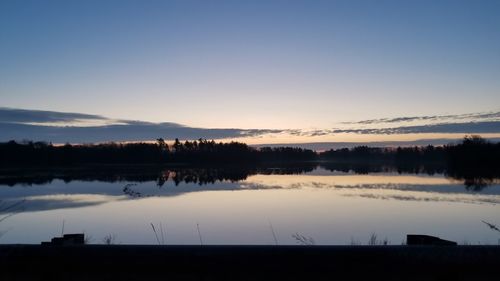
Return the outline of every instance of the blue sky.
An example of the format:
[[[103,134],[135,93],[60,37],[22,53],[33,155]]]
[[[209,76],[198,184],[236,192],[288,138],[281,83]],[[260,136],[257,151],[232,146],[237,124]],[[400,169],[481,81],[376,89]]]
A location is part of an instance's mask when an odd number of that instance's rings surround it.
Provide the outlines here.
[[[188,1],[4,1],[0,1],[0,106],[4,107],[97,114],[112,118],[158,122],[171,122],[206,128],[283,129],[331,129],[341,122],[369,119],[498,111],[500,104],[500,1]]]

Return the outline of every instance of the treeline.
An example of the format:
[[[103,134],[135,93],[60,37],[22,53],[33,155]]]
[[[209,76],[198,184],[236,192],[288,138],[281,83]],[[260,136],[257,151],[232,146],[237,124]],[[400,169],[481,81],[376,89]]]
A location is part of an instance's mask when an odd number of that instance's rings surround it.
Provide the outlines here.
[[[313,151],[306,149],[286,147],[256,149],[243,143],[236,142],[222,143],[203,139],[182,142],[177,139],[170,146],[162,139],[158,139],[156,143],[115,143],[93,144],[73,145],[69,144],[58,146],[43,142],[24,141],[20,143],[13,141],[0,144],[0,166],[44,165],[61,166],[84,164],[201,164],[220,165],[231,164],[252,165],[273,162],[285,163],[290,162],[315,161],[318,155]]]
[[[500,169],[500,143],[492,143],[478,136],[472,136],[466,136],[459,144],[451,144],[443,146],[424,146],[388,148],[382,148],[362,146],[352,148],[334,149],[323,152],[318,155],[319,159],[329,161],[348,163],[352,162],[357,163],[361,162],[369,164],[389,164],[397,166],[412,165],[416,166],[421,165],[445,165],[451,168],[457,169],[461,167],[487,169]]]
[[[448,166],[447,175],[456,179],[462,180],[466,186],[472,186],[479,189],[492,183],[496,180],[500,179],[500,143],[491,143],[477,136],[470,137],[466,137],[461,144],[454,146],[447,147]]]
[[[463,181],[466,186],[478,190],[494,182],[500,178],[500,143],[492,143],[478,136],[467,136],[459,143],[437,147],[431,146],[419,147],[375,148],[363,146],[347,149],[330,150],[319,154],[318,158],[326,162],[321,165],[330,170],[339,170],[339,166],[344,171],[354,171],[358,173],[367,173],[377,171],[392,171],[396,170],[400,173],[425,173],[429,174],[442,173],[457,180]]]
[[[500,143],[491,143],[478,136],[467,136],[460,143],[441,146],[378,148],[361,146],[350,149],[334,149],[318,153],[311,150],[288,147],[268,148],[254,148],[239,142],[221,143],[201,139],[196,141],[175,142],[168,145],[163,139],[158,139],[156,143],[113,143],[57,146],[49,143],[25,141],[20,143],[12,141],[0,144],[0,166],[6,174],[0,174],[0,178],[8,184],[15,184],[20,182],[33,183],[59,178],[67,181],[84,178],[117,181],[128,178],[138,181],[157,179],[160,185],[166,179],[162,173],[150,168],[151,164],[156,165],[160,168],[164,165],[185,166],[183,170],[176,170],[171,180],[175,182],[192,182],[204,184],[222,180],[240,180],[251,174],[268,172],[277,173],[276,167],[282,167],[284,173],[299,173],[312,170],[319,165],[327,170],[360,173],[385,172],[442,174],[463,182],[467,187],[478,190],[500,180]],[[38,172],[28,178],[24,173],[41,167],[55,169],[47,174]],[[87,174],[80,167],[94,167],[93,164],[107,164]],[[23,168],[17,176],[11,175],[16,168]],[[109,172],[117,166],[120,172]],[[218,167],[225,170],[207,170]],[[138,171],[144,163],[144,170]],[[203,168],[193,172],[196,167]],[[61,168],[69,171],[62,173]],[[121,170],[126,168],[126,174]]]
[[[346,148],[338,149],[332,149],[319,154],[319,158],[323,160],[330,160],[344,162],[359,162],[361,161],[367,163],[385,163],[389,162],[396,163],[407,163],[409,162],[416,163],[420,162],[425,163],[438,163],[446,160],[446,156],[447,146],[441,147],[435,147],[430,145],[423,147],[408,147],[384,148],[361,146],[355,147],[351,149]]]
[[[461,143],[442,146],[383,148],[361,146],[350,149],[334,149],[318,153],[311,150],[291,147],[264,148],[255,148],[239,142],[220,143],[203,139],[182,142],[176,139],[174,143],[168,144],[163,139],[159,139],[154,143],[113,143],[74,145],[69,144],[58,146],[43,142],[35,142],[27,141],[18,143],[14,141],[0,143],[0,165],[4,167],[31,165],[40,165],[59,166],[85,164],[174,164],[205,165],[252,165],[266,163],[320,162],[353,163],[363,163],[369,165],[390,165],[400,167],[405,171],[413,171],[417,172],[425,166],[437,171],[447,168],[451,171],[460,171],[460,175],[468,171],[475,172],[479,170],[489,171],[493,174],[498,174],[500,169],[500,143],[491,143],[478,136],[466,136]]]

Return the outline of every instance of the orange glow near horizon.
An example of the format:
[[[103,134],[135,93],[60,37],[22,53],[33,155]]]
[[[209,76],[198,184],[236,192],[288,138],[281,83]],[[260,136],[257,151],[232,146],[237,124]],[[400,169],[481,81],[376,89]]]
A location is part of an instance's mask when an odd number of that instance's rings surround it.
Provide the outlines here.
[[[422,140],[445,139],[449,139],[450,144],[454,140],[462,139],[467,135],[475,135],[473,134],[464,134],[460,133],[440,134],[431,133],[399,134],[385,135],[345,133],[320,136],[299,136],[288,134],[270,134],[252,137],[243,137],[231,138],[213,139],[217,142],[230,142],[232,141],[245,143],[249,145],[281,144],[286,145],[309,143],[358,143],[362,144],[371,142],[408,142]],[[140,142],[149,143],[155,143],[157,140],[144,140],[140,141],[115,141],[115,143],[136,143]],[[484,138],[500,138],[500,134],[496,133],[491,133],[487,134],[477,134]],[[165,138],[165,140],[169,145],[173,144],[174,139]],[[193,141],[198,139],[178,139],[182,142],[188,140]],[[57,146],[65,144],[62,143],[52,143]],[[97,142],[96,144],[109,142]]]
[[[283,144],[306,143],[337,142],[357,142],[361,143],[368,142],[382,142],[413,141],[425,139],[462,139],[466,134],[459,133],[447,134],[424,133],[416,134],[401,134],[385,135],[342,133],[343,134],[338,134],[319,136],[299,136],[279,134],[254,137],[246,137],[227,139],[221,139],[215,140],[224,142],[233,141],[243,142],[251,145],[268,144]],[[500,134],[479,134],[484,138],[500,138]]]

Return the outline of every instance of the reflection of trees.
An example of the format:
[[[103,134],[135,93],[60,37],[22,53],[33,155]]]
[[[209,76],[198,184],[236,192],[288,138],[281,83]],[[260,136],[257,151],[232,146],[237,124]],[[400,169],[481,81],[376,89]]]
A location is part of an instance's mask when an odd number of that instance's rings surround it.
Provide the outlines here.
[[[445,174],[449,177],[453,179],[461,181],[465,186],[467,190],[474,191],[480,191],[489,186],[499,182],[500,180],[500,175],[490,170],[486,169],[470,169],[462,170],[448,169]]]
[[[60,179],[68,182],[74,180],[92,180],[112,182],[119,181],[156,181],[160,187],[170,180],[178,184],[182,183],[212,184],[218,181],[240,181],[253,174],[291,174],[307,172],[315,168],[318,164],[328,170],[364,174],[370,173],[389,172],[416,174],[442,174],[463,181],[467,188],[473,190],[480,190],[500,178],[500,143],[491,143],[478,136],[466,136],[461,143],[441,146],[383,148],[360,146],[352,148],[334,149],[318,153],[311,150],[289,147],[263,147],[258,149],[239,142],[218,143],[204,139],[182,142],[177,139],[171,147],[160,137],[156,143],[141,143],[119,144],[114,143],[58,146],[41,142],[14,142],[0,143],[0,167],[21,167],[22,171],[8,170],[0,171],[0,184],[12,185],[20,183],[27,184],[48,184],[54,179]],[[34,166],[39,167],[76,167],[72,168],[25,172]],[[96,164],[104,165],[97,169],[82,169],[77,167]],[[153,165],[177,166],[177,168],[163,169]],[[275,169],[269,168],[272,163],[286,166]],[[128,166],[105,166],[107,165],[130,165]],[[303,163],[295,166],[290,163]]]
[[[388,163],[390,164],[376,163],[362,163],[350,162],[346,163],[336,162],[327,162],[319,164],[323,168],[333,172],[336,171],[348,173],[349,172],[357,174],[382,173],[415,174],[425,174],[429,175],[442,174],[450,178],[463,182],[467,190],[474,191],[481,191],[486,187],[500,181],[500,172],[490,167],[478,166],[474,168],[470,166],[448,166],[444,164],[438,164],[434,163],[426,164],[417,164],[413,165],[410,163],[400,164]]]
[[[428,174],[426,175],[443,174],[446,170],[445,165],[431,164],[417,164],[407,163],[403,164],[387,163],[375,163],[353,162],[325,162],[320,164],[320,166],[327,170],[332,171],[336,171],[348,173],[348,172],[352,172],[356,174],[383,173],[413,174]]]
[[[0,171],[0,184],[9,186],[20,185],[38,185],[49,184],[55,180],[62,180],[67,183],[74,181],[89,181],[112,182],[120,182],[124,181],[135,182],[141,182],[154,181],[158,179],[161,172],[161,168],[153,166],[142,167],[140,166],[100,166],[97,167],[63,168],[33,169],[13,169]]]
[[[172,180],[177,186],[181,183],[193,183],[201,185],[212,184],[216,182],[229,181],[234,182],[244,180],[251,174],[255,174],[255,172],[250,170],[229,168],[227,169],[203,169],[200,168],[196,169],[182,169],[166,171],[165,170],[164,175],[167,175],[167,180]]]
[[[166,182],[170,181],[178,185],[182,183],[192,183],[201,185],[212,184],[217,182],[228,181],[235,182],[244,180],[249,176],[259,174],[300,174],[309,172],[316,168],[316,164],[309,164],[305,165],[289,165],[276,168],[274,167],[256,166],[252,167],[242,166],[243,167],[236,166],[215,168],[197,167],[190,167],[168,168],[155,166],[137,167],[118,167],[110,166],[95,168],[34,170],[30,171],[22,170],[11,170],[0,172],[0,185],[6,185],[10,186],[19,185],[39,185],[48,184],[55,180],[62,180],[66,182],[77,181],[124,182],[147,182],[151,181],[156,182],[159,187],[162,187]]]
[[[452,178],[463,181],[468,190],[482,190],[485,186],[495,183],[500,177],[500,143],[492,143],[478,136],[466,136],[461,143],[437,147],[431,146],[417,147],[380,148],[363,146],[325,151],[319,155],[320,159],[336,162],[334,164],[328,163],[323,165],[329,170],[350,171],[363,174],[373,172],[392,172],[418,174],[424,173],[431,175],[437,173],[441,173]]]
[[[494,180],[485,178],[476,177],[474,178],[468,178],[464,179],[464,186],[465,184],[467,190],[478,191],[480,191],[489,185],[492,185],[494,182]]]
[[[177,185],[183,183],[203,185],[226,181],[235,182],[244,180],[250,176],[259,174],[268,175],[290,175],[310,172],[319,167],[334,172],[352,173],[359,174],[380,173],[425,174],[429,175],[442,174],[453,179],[463,182],[467,189],[473,191],[479,191],[491,184],[497,183],[500,179],[500,174],[494,169],[486,169],[482,167],[475,169],[468,167],[463,168],[457,167],[448,167],[444,164],[407,164],[351,162],[346,163],[336,162],[306,163],[281,166],[241,166],[219,167],[171,167],[149,166],[102,166],[98,168],[84,168],[32,170],[12,170],[0,171],[0,185],[12,186],[17,184],[28,185],[48,184],[55,180],[62,180],[66,182],[76,181],[125,182],[156,182],[160,188],[170,181]]]
[[[491,143],[483,139],[479,136],[468,136],[463,139],[462,143],[457,145],[448,147],[448,165],[446,174],[451,177],[463,181],[467,189],[475,191],[480,190],[489,185],[493,184],[500,179],[500,143]]]
[[[255,167],[251,168],[247,167],[236,167],[214,168],[201,168],[177,169],[167,170],[163,172],[163,180],[162,185],[165,181],[172,180],[177,186],[181,183],[193,183],[201,185],[212,184],[217,182],[228,181],[235,182],[244,180],[249,176],[259,174],[269,175],[274,174],[283,175],[300,174],[312,171],[317,165],[310,165],[290,166],[277,168],[261,167]]]

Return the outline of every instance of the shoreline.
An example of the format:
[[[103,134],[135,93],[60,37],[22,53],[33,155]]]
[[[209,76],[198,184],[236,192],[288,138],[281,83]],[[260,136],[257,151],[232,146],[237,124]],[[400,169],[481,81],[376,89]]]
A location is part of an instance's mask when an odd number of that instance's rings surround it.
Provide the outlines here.
[[[338,278],[348,278],[352,280],[380,279],[389,280],[441,280],[445,279],[466,280],[491,280],[492,276],[498,275],[500,262],[500,246],[299,246],[279,246],[183,245],[162,246],[146,245],[90,245],[68,246],[38,245],[0,245],[0,279],[5,280],[36,280],[46,278],[53,280],[140,280],[158,278],[173,280],[260,280],[264,279],[313,280],[324,280]]]

